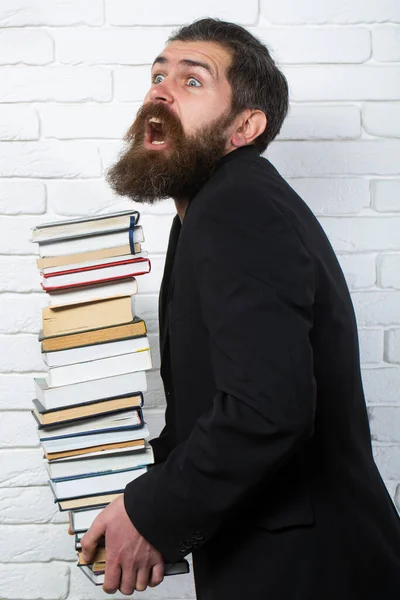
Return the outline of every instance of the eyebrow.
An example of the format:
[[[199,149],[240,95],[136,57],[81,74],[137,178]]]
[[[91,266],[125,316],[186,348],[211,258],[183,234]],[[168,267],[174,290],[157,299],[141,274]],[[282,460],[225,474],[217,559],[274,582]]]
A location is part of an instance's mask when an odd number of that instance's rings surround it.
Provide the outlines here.
[[[212,69],[209,64],[201,61],[188,59],[181,59],[178,64],[191,67],[200,67],[208,71],[213,79],[216,79]],[[160,55],[154,61],[152,67],[153,68],[155,64],[159,63],[160,64],[168,64],[169,60],[165,57]]]

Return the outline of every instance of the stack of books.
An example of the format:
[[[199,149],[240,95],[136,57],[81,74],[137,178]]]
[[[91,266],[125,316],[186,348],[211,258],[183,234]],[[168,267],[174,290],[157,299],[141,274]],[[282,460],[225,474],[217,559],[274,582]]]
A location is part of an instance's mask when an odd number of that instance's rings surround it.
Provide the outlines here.
[[[145,321],[134,314],[134,296],[138,289],[136,277],[150,272],[150,262],[142,248],[143,232],[137,211],[125,211],[107,215],[40,225],[33,230],[32,241],[38,243],[40,256],[36,262],[41,273],[41,285],[48,295],[49,305],[42,311],[42,330],[39,336],[47,376],[35,379],[36,397],[33,401],[33,415],[37,423],[39,439],[42,446],[51,489],[61,511],[69,511],[70,526],[75,535],[75,546],[79,551],[81,538],[104,507],[123,492],[126,484],[143,474],[153,461],[152,449],[146,440],[150,435],[142,414],[143,394],[147,390],[146,371],[152,367]],[[103,560],[81,567],[91,580],[100,584],[104,578],[104,555]]]

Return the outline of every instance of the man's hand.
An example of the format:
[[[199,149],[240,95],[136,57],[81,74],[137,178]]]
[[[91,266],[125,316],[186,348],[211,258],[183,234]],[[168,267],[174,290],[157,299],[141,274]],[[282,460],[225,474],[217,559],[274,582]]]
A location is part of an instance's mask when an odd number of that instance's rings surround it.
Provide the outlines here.
[[[161,554],[143,538],[134,526],[125,510],[123,496],[120,496],[108,505],[96,518],[89,529],[81,540],[84,560],[89,562],[94,557],[98,540],[104,535],[106,543],[106,565],[103,589],[106,593],[114,593],[119,589],[122,594],[131,595],[135,590],[144,591],[147,586],[154,587],[162,582],[164,575],[164,563]]]

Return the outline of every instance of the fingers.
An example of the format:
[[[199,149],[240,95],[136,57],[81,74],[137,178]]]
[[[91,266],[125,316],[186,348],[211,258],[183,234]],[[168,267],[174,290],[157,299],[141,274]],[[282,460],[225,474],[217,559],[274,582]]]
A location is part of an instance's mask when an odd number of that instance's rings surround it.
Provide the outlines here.
[[[135,590],[140,591],[145,591],[147,587],[155,587],[163,581],[164,571],[164,566],[162,563],[156,565],[152,568],[143,567],[137,570],[128,568],[121,569],[121,565],[116,562],[107,562],[106,565],[105,577],[103,587],[103,591],[110,594],[114,593],[118,590],[125,595],[132,595]]]
[[[159,563],[152,568],[150,577],[148,585],[150,587],[155,587],[157,586],[163,581],[164,577],[164,563],[162,562],[163,563]]]
[[[70,535],[74,535],[74,534],[71,528],[71,525],[69,525],[68,530],[68,534]]]
[[[103,587],[103,591],[109,594],[115,593],[120,586],[121,576],[121,568],[117,561],[107,559],[105,569],[105,574]]]
[[[92,560],[95,554],[96,548],[98,542],[105,532],[105,525],[102,520],[100,514],[94,521],[89,529],[81,539],[82,553],[82,557],[84,561],[89,562]]]
[[[136,582],[136,590],[138,591],[142,591],[146,590],[149,581],[151,568],[141,568],[137,571]]]

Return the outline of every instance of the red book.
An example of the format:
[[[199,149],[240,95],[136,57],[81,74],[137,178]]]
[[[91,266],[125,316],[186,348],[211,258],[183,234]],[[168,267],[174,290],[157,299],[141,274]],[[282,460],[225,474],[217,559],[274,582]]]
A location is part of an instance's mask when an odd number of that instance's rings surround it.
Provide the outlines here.
[[[46,291],[53,291],[81,286],[103,283],[121,279],[135,277],[144,274],[149,273],[151,269],[151,264],[148,258],[139,257],[125,260],[117,260],[96,265],[70,269],[64,269],[50,273],[42,273],[42,288]]]

